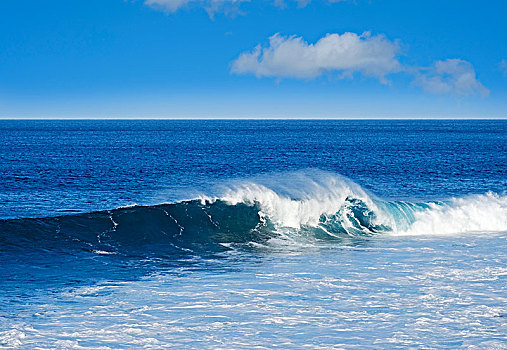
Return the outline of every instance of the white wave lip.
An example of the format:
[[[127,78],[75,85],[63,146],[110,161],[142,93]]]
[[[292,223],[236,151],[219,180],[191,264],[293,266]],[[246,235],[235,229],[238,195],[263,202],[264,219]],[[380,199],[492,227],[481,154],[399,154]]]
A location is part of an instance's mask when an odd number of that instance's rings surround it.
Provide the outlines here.
[[[276,178],[265,178],[264,183],[248,182],[238,184],[228,189],[221,199],[233,205],[244,203],[250,205],[257,204],[261,209],[260,215],[268,218],[277,225],[297,229],[303,226],[319,226],[321,215],[328,216],[336,214],[344,205],[347,198],[357,198],[362,200],[370,207],[376,208],[375,204],[360,186],[341,176],[318,171],[300,172],[280,176]]]
[[[375,214],[375,223],[392,229],[387,232],[394,235],[441,235],[474,232],[496,232],[507,231],[507,197],[490,192],[484,194],[451,199],[445,202],[410,203],[397,210],[403,212],[402,217],[389,209],[388,202],[373,198],[357,184],[343,176],[316,170],[302,171],[275,175],[237,183],[229,186],[222,195],[213,199],[201,198],[205,201],[223,200],[232,205],[240,203],[260,206],[259,216],[266,218],[279,227],[298,229],[302,227],[322,227],[321,217],[333,217],[341,211],[339,218],[343,228],[352,227],[354,218],[350,215],[350,209],[347,205],[347,199],[359,199]]]

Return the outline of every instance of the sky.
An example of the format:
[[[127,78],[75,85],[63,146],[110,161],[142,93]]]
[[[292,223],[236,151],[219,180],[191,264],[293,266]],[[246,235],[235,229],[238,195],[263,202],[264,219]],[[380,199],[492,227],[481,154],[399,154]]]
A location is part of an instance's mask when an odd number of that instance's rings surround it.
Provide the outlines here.
[[[507,118],[507,1],[430,0],[90,0],[27,0],[0,2],[0,118]]]

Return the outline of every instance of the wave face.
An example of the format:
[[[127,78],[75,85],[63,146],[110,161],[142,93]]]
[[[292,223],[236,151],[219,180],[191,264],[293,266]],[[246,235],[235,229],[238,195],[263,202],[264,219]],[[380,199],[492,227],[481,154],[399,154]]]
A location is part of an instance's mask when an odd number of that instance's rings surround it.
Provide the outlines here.
[[[405,235],[425,235],[456,234],[470,232],[507,231],[507,196],[490,193],[440,201],[421,202],[389,201],[375,198],[349,179],[341,176],[325,172],[312,170],[261,177],[247,181],[238,181],[220,189],[220,194],[174,203],[151,206],[139,206],[82,214],[32,219],[0,220],[0,239],[3,247],[38,246],[65,247],[79,245],[84,249],[112,253],[126,249],[133,251],[150,245],[164,248],[168,252],[178,252],[223,249],[231,244],[268,244],[273,240],[290,242],[296,239],[327,240],[346,239],[352,237],[366,237],[378,234]]]
[[[138,248],[144,249],[148,244],[163,247],[167,252],[209,249],[222,243],[265,242],[267,238],[261,228],[261,223],[256,208],[241,204],[232,206],[222,201],[216,201],[211,204],[202,204],[200,200],[193,200],[176,203],[152,206],[123,208],[91,213],[34,219],[3,220],[0,224],[1,238],[4,242],[20,246],[25,244],[66,246],[79,244],[85,249],[101,252],[115,252],[125,250],[134,251]]]

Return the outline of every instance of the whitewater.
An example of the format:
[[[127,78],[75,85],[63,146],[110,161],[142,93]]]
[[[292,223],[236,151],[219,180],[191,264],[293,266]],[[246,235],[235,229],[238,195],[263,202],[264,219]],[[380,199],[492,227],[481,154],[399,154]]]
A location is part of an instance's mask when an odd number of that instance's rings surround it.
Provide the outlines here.
[[[386,201],[369,194],[351,180],[339,175],[313,170],[307,170],[294,173],[273,175],[253,182],[249,181],[241,182],[228,189],[224,195],[213,199],[202,197],[201,202],[209,203],[218,199],[234,205],[241,203],[260,207],[259,215],[267,218],[278,226],[298,229],[302,227],[324,228],[338,229],[338,233],[352,234],[357,233],[373,233],[383,231],[399,235],[424,235],[462,233],[477,231],[507,231],[507,196],[490,192],[480,195],[475,195],[424,202]]]

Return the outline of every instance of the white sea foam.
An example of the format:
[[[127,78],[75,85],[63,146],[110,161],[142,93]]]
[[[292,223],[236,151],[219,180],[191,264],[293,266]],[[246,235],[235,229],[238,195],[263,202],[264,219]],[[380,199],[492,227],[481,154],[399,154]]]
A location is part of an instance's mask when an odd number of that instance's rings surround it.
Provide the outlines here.
[[[0,349],[8,348],[11,349],[17,348],[21,346],[26,335],[23,331],[16,329],[9,329],[11,330],[4,331],[0,331]]]

